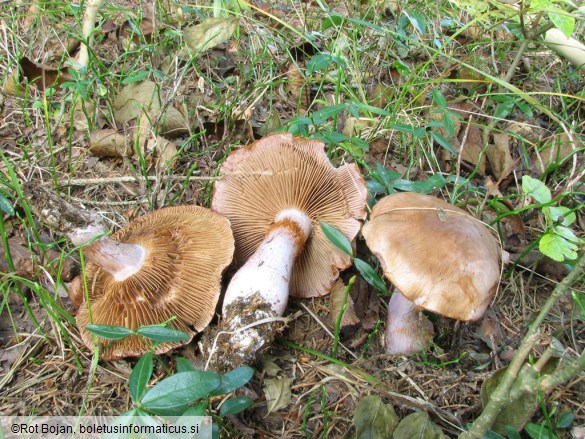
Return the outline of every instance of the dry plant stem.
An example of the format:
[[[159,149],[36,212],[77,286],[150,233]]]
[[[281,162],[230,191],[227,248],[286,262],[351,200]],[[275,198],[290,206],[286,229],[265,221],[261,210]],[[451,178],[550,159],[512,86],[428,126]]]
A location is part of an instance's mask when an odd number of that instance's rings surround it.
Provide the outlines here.
[[[69,179],[57,182],[60,187],[71,186],[80,186],[97,185],[121,183],[127,183],[138,182],[142,179],[150,181],[166,180],[177,181],[191,180],[210,181],[214,181],[220,179],[220,177],[215,177],[189,176],[191,177],[176,175],[172,175],[168,176],[148,176],[137,178],[130,176],[103,178],[73,179]]]
[[[567,293],[572,284],[582,275],[585,268],[585,255],[581,255],[578,263],[574,270],[558,284],[536,318],[531,324],[518,349],[517,353],[504,374],[502,380],[491,396],[490,400],[480,415],[473,423],[470,430],[459,435],[459,439],[480,439],[490,428],[498,415],[510,402],[510,391],[515,382],[519,379],[519,375],[532,348],[538,340],[540,335],[540,325],[558,300]],[[552,384],[560,384],[566,381],[577,371],[585,365],[584,353],[582,353],[578,360],[566,366],[552,376],[542,380],[538,390],[544,390],[545,387],[552,388]]]

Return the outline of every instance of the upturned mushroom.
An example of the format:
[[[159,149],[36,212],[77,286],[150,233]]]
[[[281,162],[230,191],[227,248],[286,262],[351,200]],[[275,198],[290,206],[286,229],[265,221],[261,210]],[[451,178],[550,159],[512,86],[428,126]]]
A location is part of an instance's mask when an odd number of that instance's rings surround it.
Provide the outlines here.
[[[221,352],[221,366],[241,364],[253,360],[257,351],[270,342],[281,325],[269,323],[284,314],[289,296],[300,298],[322,296],[329,292],[340,271],[351,265],[351,258],[333,245],[321,231],[320,222],[327,222],[340,230],[352,241],[361,228],[360,220],[364,219],[367,191],[356,164],[348,164],[335,168],[326,156],[323,143],[280,134],[267,137],[233,152],[221,166],[221,179],[216,183],[211,209],[229,218],[236,241],[235,260],[241,267],[232,279],[225,294],[222,311],[223,320],[208,353]]]
[[[463,210],[437,198],[416,193],[400,193],[385,197],[374,206],[369,220],[363,228],[362,233],[370,250],[379,260],[385,275],[399,291],[393,293],[388,306],[388,318],[386,334],[386,349],[389,354],[408,354],[426,347],[432,338],[432,325],[419,311],[426,310],[451,318],[464,321],[472,321],[480,319],[496,293],[500,277],[501,252],[499,242],[494,233],[482,223]]]
[[[193,330],[202,331],[212,319],[221,290],[221,275],[233,258],[234,242],[228,220],[211,210],[197,206],[178,206],[165,208],[145,214],[110,236],[105,236],[106,229],[95,216],[75,208],[52,194],[37,190],[35,205],[40,215],[55,227],[66,234],[75,246],[85,245],[84,253],[88,261],[84,274],[77,276],[70,288],[70,298],[79,309],[76,319],[83,340],[88,347],[93,347],[92,335],[84,328],[90,323],[120,326],[134,330],[145,325],[159,324],[176,317],[171,323],[171,328],[193,335]],[[101,358],[109,360],[143,354],[151,348],[150,341],[135,335],[113,342],[98,339],[102,349]],[[156,353],[163,353],[191,339],[182,342],[162,343],[156,346]]]

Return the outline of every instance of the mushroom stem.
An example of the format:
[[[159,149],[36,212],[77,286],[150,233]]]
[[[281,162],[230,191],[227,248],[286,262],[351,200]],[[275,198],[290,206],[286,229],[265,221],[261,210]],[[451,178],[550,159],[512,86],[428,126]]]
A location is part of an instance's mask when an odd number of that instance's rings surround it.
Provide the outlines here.
[[[396,289],[390,299],[388,306],[388,318],[386,326],[386,350],[388,354],[408,354],[416,352],[427,347],[433,335],[433,328],[431,322],[422,314],[417,306]]]
[[[84,252],[89,260],[109,273],[115,280],[119,282],[124,280],[138,272],[144,264],[148,252],[143,246],[135,244],[123,243],[117,241],[109,237],[105,236],[93,242],[84,248]]]
[[[286,308],[289,294],[289,284],[294,263],[298,255],[302,252],[305,243],[312,230],[312,224],[310,218],[302,212],[294,209],[287,209],[278,214],[273,225],[269,228],[264,239],[256,251],[232,278],[225,295],[223,307],[223,317],[227,316],[229,307],[235,302],[241,302],[257,294],[261,297],[264,302],[270,304],[271,308],[275,315],[282,316]]]
[[[208,348],[209,364],[211,369],[221,370],[230,369],[254,360],[258,351],[264,346],[269,345],[282,325],[272,318],[284,315],[289,295],[289,285],[295,260],[301,253],[308,238],[312,231],[312,220],[300,210],[288,209],[280,212],[256,251],[233,277],[226,291],[222,312],[223,320],[216,333],[211,335]],[[216,354],[221,351],[221,355]]]

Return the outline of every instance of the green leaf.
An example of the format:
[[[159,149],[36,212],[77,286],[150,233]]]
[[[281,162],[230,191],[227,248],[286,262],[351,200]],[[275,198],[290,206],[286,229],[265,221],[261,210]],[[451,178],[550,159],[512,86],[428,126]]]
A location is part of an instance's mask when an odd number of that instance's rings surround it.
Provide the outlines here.
[[[382,116],[391,116],[392,113],[378,107],[373,106],[359,102],[349,101],[348,104],[351,112],[351,109],[355,109],[359,110],[362,114],[367,113],[376,114]],[[356,117],[358,116],[353,115]]]
[[[578,247],[575,243],[579,240],[570,230],[558,225],[552,230],[544,234],[539,241],[539,249],[541,252],[555,261],[562,262],[566,259],[572,260],[577,258],[577,253]]]
[[[306,69],[308,75],[313,75],[317,71],[325,70],[333,61],[333,59],[331,55],[327,53],[319,53],[315,55],[308,61]]]
[[[573,223],[576,219],[576,215],[569,208],[562,206],[548,206],[548,209],[551,215],[551,220],[556,223],[562,216],[562,226],[568,226]]]
[[[436,174],[422,181],[412,181],[401,179],[394,181],[394,188],[404,191],[421,193],[422,194],[428,194],[437,188],[442,188],[446,182],[444,177],[440,174]]]
[[[227,394],[232,392],[248,383],[252,377],[254,373],[254,369],[250,367],[246,366],[242,366],[235,369],[224,374],[221,378],[221,384],[219,388],[214,391],[215,395]]]
[[[139,402],[146,392],[146,387],[152,375],[153,369],[153,354],[149,352],[142,356],[135,365],[130,375],[129,382],[130,393],[134,402]]]
[[[512,111],[514,107],[515,103],[513,99],[509,99],[499,104],[496,108],[494,112],[494,117],[502,119],[505,119]]]
[[[430,132],[432,138],[442,147],[449,151],[452,155],[457,156],[457,153],[449,141],[443,137],[440,133],[433,131]]]
[[[322,30],[324,31],[334,26],[340,26],[343,22],[344,21],[343,17],[342,17],[338,15],[328,15],[323,22],[322,26]]]
[[[208,406],[208,401],[206,400],[188,407],[182,415],[183,416],[189,417],[196,416],[205,416]]]
[[[358,258],[354,258],[353,262],[358,271],[363,279],[367,281],[371,285],[379,291],[385,294],[387,293],[387,289],[385,284],[378,272],[371,267],[368,263]]]
[[[544,204],[550,202],[552,199],[551,193],[547,186],[541,181],[525,174],[522,178],[522,189],[525,194],[531,196],[537,203]]]
[[[111,325],[93,324],[89,324],[85,326],[85,329],[91,333],[108,340],[120,340],[127,337],[135,334],[134,331],[124,327],[115,326]]]
[[[359,402],[355,410],[353,420],[356,432],[356,439],[377,439],[390,438],[399,421],[394,409],[391,404],[384,404],[379,395],[370,395],[362,398]]]
[[[122,84],[128,84],[138,82],[143,80],[149,75],[149,71],[143,71],[134,74],[130,76],[128,76],[122,80]]]
[[[350,256],[353,256],[353,251],[351,243],[349,239],[339,230],[333,226],[325,222],[321,221],[320,223],[321,229],[325,235],[336,247]]]
[[[549,18],[554,25],[558,29],[568,38],[570,37],[574,30],[575,26],[575,18],[563,11],[559,9],[560,12],[549,12],[548,14]]]
[[[0,210],[1,210],[10,216],[13,216],[15,212],[11,202],[5,197],[1,194],[0,195]]]
[[[540,425],[532,423],[528,423],[523,430],[530,436],[531,439],[558,439],[556,435],[555,435],[544,425]]]
[[[560,415],[560,416],[556,423],[556,427],[561,429],[565,429],[570,428],[574,421],[575,417],[575,416],[571,411],[567,411]]]
[[[196,370],[195,366],[186,358],[182,357],[178,357],[177,359],[176,357],[176,373],[192,371]]]
[[[432,94],[433,100],[438,106],[444,109],[447,107],[447,101],[446,99],[439,88],[433,88]]]
[[[521,439],[520,433],[513,427],[511,426],[504,426],[504,432],[507,434],[508,438],[509,439]]]
[[[332,143],[338,143],[347,141],[350,139],[342,133],[339,133],[335,131],[329,130],[325,130],[317,132],[313,135],[313,138],[317,139],[327,144]]]
[[[241,412],[253,405],[253,401],[249,397],[245,396],[237,396],[229,399],[221,406],[219,415],[222,417],[224,416],[236,414]]]
[[[180,341],[189,340],[190,336],[181,331],[176,330],[157,325],[147,325],[139,328],[136,332],[138,334],[145,337],[158,342],[176,342]]]
[[[150,389],[142,399],[141,403],[143,408],[156,414],[167,415],[175,414],[179,411],[183,413],[187,405],[200,399],[206,398],[216,389],[221,385],[221,380],[220,376],[212,372],[202,371],[193,371],[178,373],[166,378]]]

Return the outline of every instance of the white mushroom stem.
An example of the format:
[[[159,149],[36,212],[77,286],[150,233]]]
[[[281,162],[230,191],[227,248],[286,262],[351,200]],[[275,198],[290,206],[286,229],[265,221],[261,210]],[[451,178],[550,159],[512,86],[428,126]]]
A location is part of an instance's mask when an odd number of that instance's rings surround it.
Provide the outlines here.
[[[427,347],[433,335],[433,328],[431,322],[422,314],[417,306],[397,290],[391,296],[388,306],[388,319],[386,325],[386,350],[388,354],[408,354],[416,352]]]
[[[121,243],[107,236],[104,236],[84,247],[84,253],[89,260],[111,274],[116,281],[123,281],[140,270],[143,265],[147,255],[146,249],[142,246],[135,244]],[[68,233],[68,237],[74,245],[79,246],[83,245],[96,237],[105,233],[105,230],[99,222],[94,222]]]
[[[303,249],[306,241],[312,231],[312,223],[309,217],[301,211],[294,209],[288,209],[279,213],[275,219],[275,223],[271,226],[262,242],[256,251],[232,278],[225,295],[223,306],[223,317],[227,316],[229,308],[236,302],[241,303],[254,296],[260,296],[265,303],[269,304],[275,316],[282,316],[286,308],[289,294],[289,286],[294,262]]]

